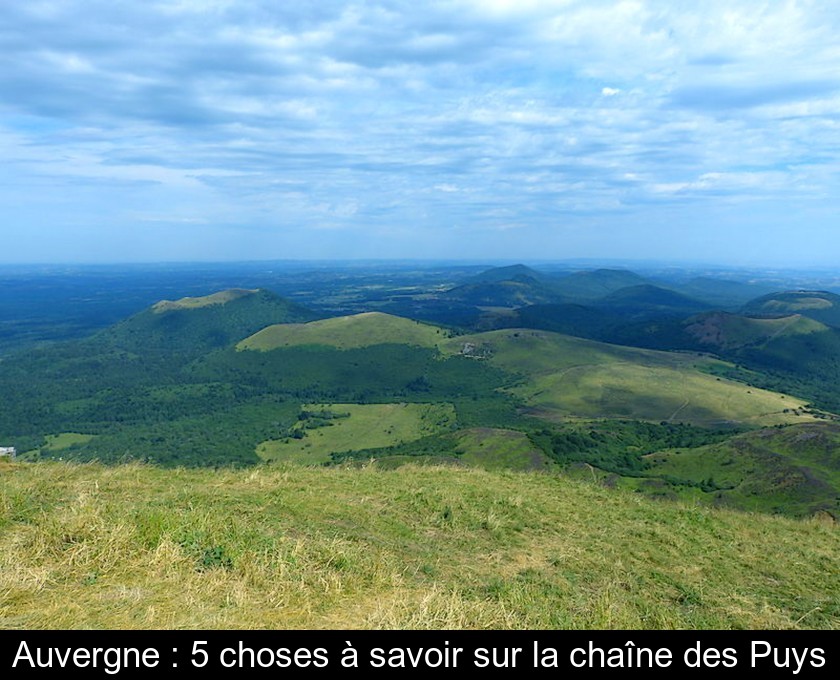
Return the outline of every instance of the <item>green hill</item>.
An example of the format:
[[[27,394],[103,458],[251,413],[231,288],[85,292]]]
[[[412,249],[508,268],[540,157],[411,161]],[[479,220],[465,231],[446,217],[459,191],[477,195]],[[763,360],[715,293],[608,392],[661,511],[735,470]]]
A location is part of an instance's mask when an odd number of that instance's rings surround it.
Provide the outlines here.
[[[497,283],[507,281],[544,281],[547,277],[541,273],[527,266],[520,264],[507,266],[495,267],[487,270],[469,278],[466,283],[470,284],[479,283]]]
[[[478,307],[493,307],[514,308],[529,305],[556,302],[561,299],[551,288],[534,279],[523,278],[514,280],[467,284],[459,286],[441,294],[441,299]]]
[[[627,318],[651,317],[664,315],[673,316],[684,316],[695,313],[708,308],[707,304],[677,292],[649,284],[641,284],[619,289],[598,300],[596,304],[600,308],[609,310],[614,314]]]
[[[538,304],[528,306],[515,310],[513,317],[505,320],[504,326],[544,330],[591,339],[599,339],[621,320],[606,310],[578,304],[565,303],[567,304]]]
[[[217,305],[223,305],[229,302],[260,293],[258,289],[231,289],[220,291],[206,296],[194,297],[185,297],[174,301],[166,300],[161,300],[152,306],[152,311],[161,314],[171,311],[187,309],[195,309]]]
[[[17,629],[404,628],[772,629],[840,627],[840,593],[837,586],[838,533],[833,525],[659,502],[550,474],[496,473],[465,469],[408,466],[394,471],[372,469],[163,470],[155,467],[0,463],[0,627]]]
[[[446,351],[470,356],[522,377],[517,385],[509,388],[511,393],[524,400],[531,414],[551,419],[574,417],[595,418],[629,418],[642,420],[683,422],[711,426],[734,424],[765,425],[809,420],[813,417],[802,412],[805,401],[711,375],[711,371],[725,369],[725,363],[703,356],[623,347],[540,331],[520,329],[490,332],[453,338],[444,345]]]
[[[246,337],[270,324],[308,321],[316,317],[313,313],[269,291],[234,289],[203,297],[190,297],[175,301],[164,300],[100,333],[97,338],[111,347],[141,353],[157,350],[173,351],[194,354],[231,344]]]
[[[781,338],[816,333],[828,330],[826,326],[807,317],[797,314],[772,318],[755,318],[723,312],[713,312],[692,318],[684,326],[684,331],[700,345],[719,351],[735,350],[750,346],[754,347],[765,346]]]
[[[519,264],[505,267],[496,267],[469,278],[466,282],[443,293],[439,296],[442,301],[483,308],[516,308],[528,305],[560,302],[561,298],[553,288],[553,279],[524,265]]]
[[[718,309],[737,309],[758,296],[772,292],[772,289],[765,284],[760,284],[707,277],[696,277],[681,285],[672,286],[674,289],[692,298],[700,300]]]
[[[581,271],[555,280],[554,287],[559,294],[577,301],[589,301],[601,298],[620,289],[649,283],[646,279],[633,272],[625,270],[602,269],[591,271]]]
[[[400,344],[423,347],[435,347],[447,334],[438,327],[379,312],[369,312],[354,315],[338,317],[302,324],[285,324],[269,326],[238,343],[237,349],[242,350],[268,351],[281,348],[310,345],[319,345],[343,349],[360,348],[383,344]]]
[[[840,412],[840,398],[835,387],[840,379],[840,329],[831,327],[802,314],[794,314],[754,317],[724,312],[708,312],[682,319],[677,318],[651,319],[638,323],[606,325],[599,328],[593,325],[595,337],[618,344],[664,350],[688,350],[696,352],[711,352],[739,367],[722,373],[757,386],[796,395],[825,410]]]
[[[823,511],[840,519],[840,426],[836,423],[809,423],[778,429],[774,428],[745,433],[721,442],[693,449],[658,453],[648,456],[652,463],[651,474],[696,482],[709,480],[707,492],[714,496],[714,502],[742,509],[782,512],[807,516]]]
[[[823,291],[798,290],[779,293],[774,293],[757,298],[749,302],[743,307],[742,312],[749,316],[787,316],[795,314],[800,314],[830,326],[840,327],[840,295]]]

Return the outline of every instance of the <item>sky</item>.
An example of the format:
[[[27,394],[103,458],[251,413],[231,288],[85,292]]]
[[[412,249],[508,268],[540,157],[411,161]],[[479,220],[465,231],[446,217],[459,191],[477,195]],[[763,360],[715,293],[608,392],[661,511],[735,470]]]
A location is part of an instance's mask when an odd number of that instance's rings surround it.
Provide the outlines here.
[[[840,264],[840,16],[835,1],[749,1],[451,0],[445,1],[141,0],[30,0],[0,3],[0,263],[378,258],[544,260],[615,258],[759,265]]]

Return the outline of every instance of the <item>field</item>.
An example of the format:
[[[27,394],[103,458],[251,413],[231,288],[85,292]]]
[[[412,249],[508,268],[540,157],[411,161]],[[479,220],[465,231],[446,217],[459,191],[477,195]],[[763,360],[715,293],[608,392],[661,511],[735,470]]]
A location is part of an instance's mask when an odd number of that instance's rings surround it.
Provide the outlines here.
[[[549,419],[574,417],[591,418],[629,418],[653,421],[683,422],[707,426],[719,426],[731,424],[762,425],[810,421],[815,417],[801,411],[807,404],[803,400],[716,377],[704,371],[725,363],[694,353],[670,353],[617,346],[539,331],[518,330],[514,331],[499,331],[451,339],[445,346],[448,351],[468,351],[503,369],[523,376],[521,382],[509,390],[528,404],[530,413]]]
[[[551,459],[541,450],[532,444],[523,432],[494,428],[470,428],[458,432],[453,435],[456,442],[455,451],[463,463],[488,470],[507,470],[534,471],[547,470],[552,467]]]
[[[544,417],[625,418],[654,421],[683,422],[712,427],[740,424],[753,425],[770,425],[812,420],[814,416],[791,412],[806,406],[804,401],[730,381],[718,379],[698,372],[617,362],[609,365],[574,367],[561,373],[537,376],[511,391],[532,406],[532,412]]]
[[[393,343],[425,347],[436,347],[446,336],[446,332],[439,328],[407,319],[377,312],[370,312],[316,321],[303,324],[278,324],[264,329],[239,343],[236,349],[267,351],[274,349],[304,345],[323,345],[341,349],[361,348],[379,344]]]
[[[840,594],[835,577],[840,544],[836,527],[816,520],[801,521],[658,502],[553,475],[410,466],[393,471],[350,469],[167,470],[137,465],[106,467],[95,464],[5,463],[0,492],[0,628],[648,628],[840,628]]]
[[[38,449],[33,451],[25,452],[21,455],[30,455],[39,452],[55,453],[69,449],[74,446],[79,445],[86,444],[92,441],[96,437],[93,435],[66,432],[54,435],[49,435],[45,436],[45,444]]]
[[[450,404],[328,404],[304,405],[303,412],[313,414],[326,413],[331,415],[327,418],[315,417],[299,421],[291,432],[303,438],[289,436],[279,440],[269,440],[257,446],[257,454],[261,459],[274,462],[283,461],[307,465],[320,464],[329,461],[331,453],[379,448],[416,440],[426,436],[450,430],[455,424],[455,410]]]

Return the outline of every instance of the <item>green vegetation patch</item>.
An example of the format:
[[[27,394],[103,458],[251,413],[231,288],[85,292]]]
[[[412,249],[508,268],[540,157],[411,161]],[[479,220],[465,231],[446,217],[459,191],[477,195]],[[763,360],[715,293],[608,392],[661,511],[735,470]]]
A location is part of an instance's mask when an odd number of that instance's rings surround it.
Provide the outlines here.
[[[801,297],[796,300],[787,302],[780,300],[770,300],[763,304],[762,308],[770,312],[781,311],[793,311],[819,309],[829,309],[833,307],[833,303],[825,298],[815,297]]]
[[[455,408],[450,404],[429,404],[396,403],[392,404],[306,404],[298,417],[298,422],[287,430],[283,438],[265,441],[257,447],[257,454],[262,460],[292,462],[310,465],[328,462],[332,453],[380,448],[417,440],[423,437],[451,430],[455,423]]]
[[[624,418],[653,421],[683,422],[712,427],[743,424],[766,425],[813,420],[813,415],[799,411],[807,405],[802,400],[689,370],[617,363],[605,366],[582,366],[556,374],[538,376],[511,391],[533,407],[535,413],[549,418],[566,417]]]
[[[67,432],[53,435],[45,435],[44,442],[39,448],[24,452],[20,455],[23,460],[36,459],[42,454],[49,455],[60,455],[60,453],[77,448],[92,441],[96,435]]]
[[[624,347],[534,330],[492,331],[491,332],[451,339],[445,348],[521,375],[521,382],[508,390],[526,402],[532,414],[551,419],[572,417],[595,418],[627,418],[654,421],[684,422],[715,427],[727,424],[768,425],[813,420],[814,416],[801,411],[807,404],[802,400],[709,375],[706,371],[716,366],[726,366],[723,362],[690,353],[673,353]]]
[[[359,348],[391,343],[434,348],[449,334],[438,327],[379,312],[369,312],[354,315],[333,318],[302,324],[280,324],[267,327],[239,343],[236,349],[266,351],[303,345],[323,345],[341,349]]]
[[[546,453],[532,442],[525,432],[494,428],[471,428],[457,432],[453,436],[456,443],[455,452],[462,463],[488,470],[546,471],[552,467],[552,460]]]
[[[721,442],[689,450],[662,451],[648,456],[649,473],[675,481],[684,480],[700,485],[706,493],[706,501],[749,510],[806,516],[824,512],[840,519],[840,427],[835,423],[814,423],[781,428],[771,428],[742,434]]]
[[[46,444],[41,448],[53,451],[57,451],[67,449],[73,446],[87,443],[94,439],[94,435],[67,432],[54,435],[46,435]]]

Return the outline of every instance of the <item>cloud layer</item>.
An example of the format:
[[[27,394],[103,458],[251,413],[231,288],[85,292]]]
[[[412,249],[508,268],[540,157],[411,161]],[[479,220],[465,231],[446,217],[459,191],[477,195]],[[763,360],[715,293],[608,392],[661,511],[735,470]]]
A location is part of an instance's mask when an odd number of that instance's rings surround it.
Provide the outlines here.
[[[840,206],[840,73],[839,22],[828,2],[707,2],[689,7],[656,1],[484,0],[355,2],[33,0],[0,4],[0,200],[5,209],[3,261],[392,257],[523,258],[612,257],[790,263],[837,261]]]

